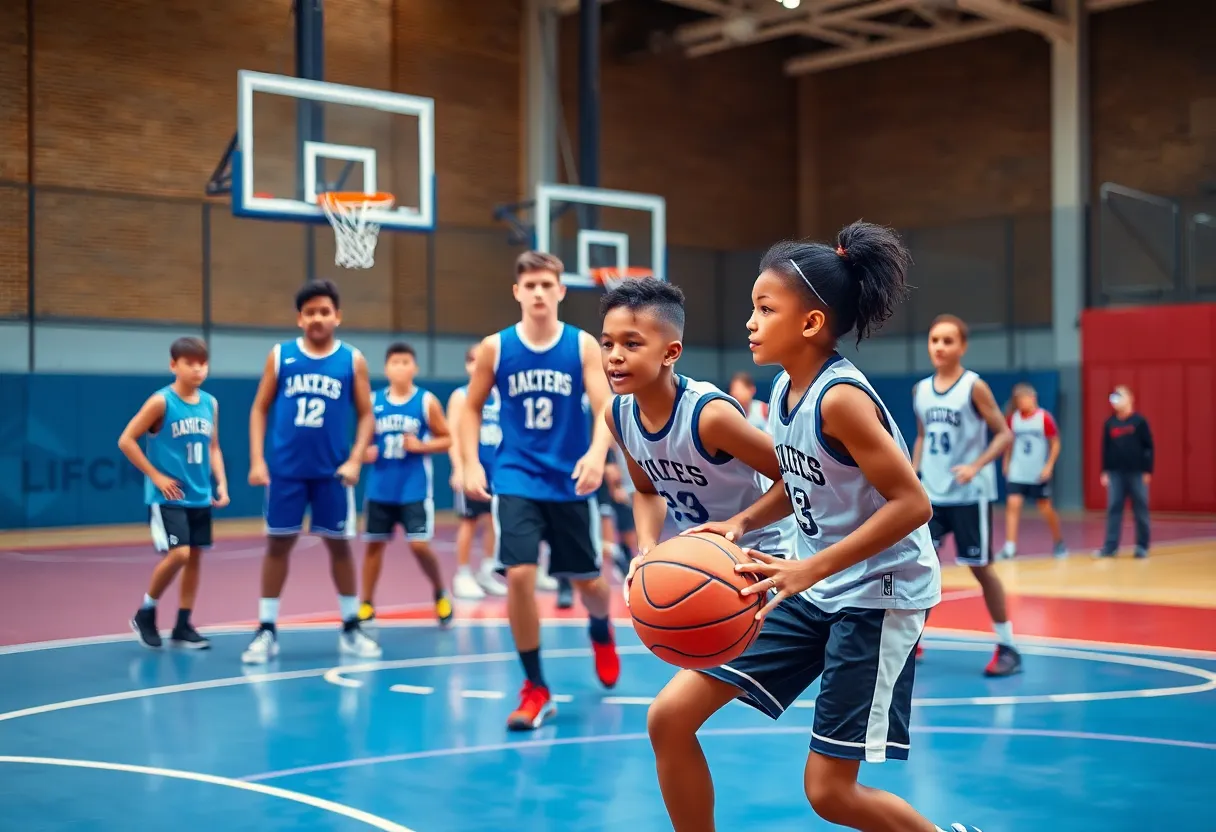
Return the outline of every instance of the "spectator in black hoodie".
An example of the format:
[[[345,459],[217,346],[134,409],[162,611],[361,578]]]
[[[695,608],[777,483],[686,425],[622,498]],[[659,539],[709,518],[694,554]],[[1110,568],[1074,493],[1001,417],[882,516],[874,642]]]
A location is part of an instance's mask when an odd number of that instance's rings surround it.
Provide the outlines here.
[[[1114,412],[1103,425],[1101,484],[1107,489],[1108,503],[1105,542],[1098,555],[1102,557],[1113,557],[1118,549],[1125,501],[1131,499],[1136,535],[1135,558],[1147,558],[1150,539],[1150,517],[1148,503],[1148,488],[1152,475],[1154,460],[1153,442],[1149,426],[1144,417],[1134,411],[1134,398],[1128,386],[1119,385],[1109,398]]]

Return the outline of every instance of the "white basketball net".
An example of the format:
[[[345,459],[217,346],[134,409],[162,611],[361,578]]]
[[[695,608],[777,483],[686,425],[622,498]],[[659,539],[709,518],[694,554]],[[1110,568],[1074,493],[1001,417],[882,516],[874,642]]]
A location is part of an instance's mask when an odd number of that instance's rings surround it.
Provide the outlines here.
[[[380,225],[367,219],[371,210],[392,208],[395,200],[392,196],[377,194],[358,200],[343,198],[326,198],[323,194],[319,200],[334,231],[336,240],[335,261],[336,266],[352,269],[367,269],[373,266]]]

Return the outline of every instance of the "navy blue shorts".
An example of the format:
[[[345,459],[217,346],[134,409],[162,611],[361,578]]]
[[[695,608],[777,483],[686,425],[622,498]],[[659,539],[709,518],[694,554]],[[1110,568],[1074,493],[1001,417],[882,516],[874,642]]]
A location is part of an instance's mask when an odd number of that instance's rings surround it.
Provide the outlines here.
[[[357,532],[357,514],[354,490],[335,477],[308,479],[289,479],[272,476],[270,483],[266,488],[264,507],[266,533],[270,536],[289,536],[298,534],[302,531],[305,513],[310,516],[310,533],[324,537],[350,539],[355,537]]]
[[[781,602],[767,617],[755,643],[731,664],[702,672],[741,689],[741,700],[776,719],[818,678],[822,679],[816,702],[810,749],[826,756],[876,763],[891,759],[906,760],[910,749],[909,725],[915,669],[914,649],[924,627],[925,611],[848,608],[828,614],[798,595]]]

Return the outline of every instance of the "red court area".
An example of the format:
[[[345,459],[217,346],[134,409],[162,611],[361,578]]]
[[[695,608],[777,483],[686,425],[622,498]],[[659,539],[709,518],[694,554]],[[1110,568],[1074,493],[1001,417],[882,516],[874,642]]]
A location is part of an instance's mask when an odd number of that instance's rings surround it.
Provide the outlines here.
[[[156,555],[149,542],[65,548],[25,547],[0,549],[0,645],[121,633],[141,599]],[[1160,591],[1153,594],[1154,603],[1068,598],[1066,586],[1050,595],[1010,593],[1011,617],[1019,634],[1199,650],[1216,650],[1216,597],[1207,605],[1170,605]],[[261,538],[222,539],[206,557],[195,621],[202,627],[247,623],[256,616],[263,545]],[[307,535],[298,542],[283,598],[282,615],[285,622],[336,622],[336,605],[324,544]],[[433,615],[429,586],[402,540],[392,543],[376,600],[380,619],[427,619]],[[1157,518],[1154,522],[1154,557],[1135,565],[1143,568],[1146,587],[1177,551],[1205,548],[1216,539],[1216,519]],[[942,602],[930,616],[929,628],[987,632],[991,626],[983,603],[966,575],[954,573],[946,583]],[[1070,561],[1089,562],[1102,537],[1101,516],[1064,518],[1064,536],[1071,550]],[[1017,562],[1049,559],[1050,541],[1042,525],[1024,520]],[[505,603],[499,598],[476,602],[456,601],[457,618],[505,619]],[[448,578],[455,571],[454,526],[440,522],[434,544]],[[543,616],[550,618],[582,618],[581,607],[558,611],[554,593],[538,593]],[[161,604],[161,626],[168,626],[178,601],[173,587]],[[618,593],[616,617],[629,615]],[[1004,540],[999,517],[993,539]],[[948,543],[944,555],[947,566],[953,561]],[[480,541],[474,548],[474,566],[480,556]],[[354,543],[356,557],[361,558],[362,544]]]

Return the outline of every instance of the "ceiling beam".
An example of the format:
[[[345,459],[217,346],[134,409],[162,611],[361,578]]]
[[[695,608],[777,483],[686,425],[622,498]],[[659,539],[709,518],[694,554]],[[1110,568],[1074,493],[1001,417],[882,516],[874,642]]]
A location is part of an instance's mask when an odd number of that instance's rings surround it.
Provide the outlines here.
[[[970,23],[919,30],[910,30],[908,34],[860,49],[850,50],[831,50],[792,58],[785,63],[786,75],[797,75],[808,74],[936,47],[978,39],[1011,30],[1013,26],[1004,22],[976,21]]]
[[[1018,0],[953,0],[958,8],[994,22],[1004,22],[1013,27],[1026,30],[1040,34],[1050,41],[1071,42],[1073,38],[1072,25],[1063,18],[1022,5]]]

